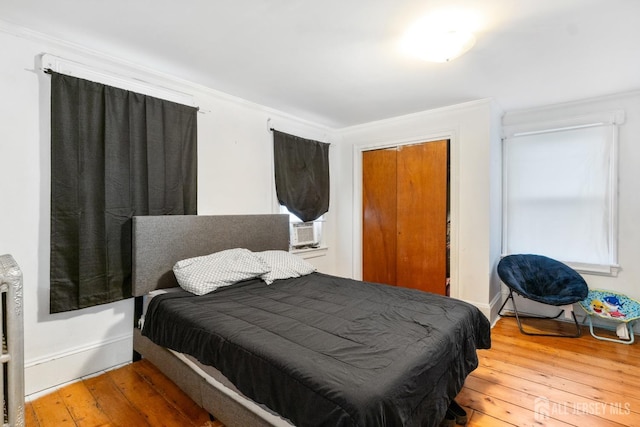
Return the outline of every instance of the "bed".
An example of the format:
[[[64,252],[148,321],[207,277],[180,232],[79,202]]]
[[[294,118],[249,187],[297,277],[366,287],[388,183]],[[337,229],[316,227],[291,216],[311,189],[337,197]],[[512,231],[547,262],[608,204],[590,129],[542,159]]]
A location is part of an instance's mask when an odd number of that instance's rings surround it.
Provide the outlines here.
[[[244,248],[255,252],[271,250],[289,251],[288,215],[230,215],[226,216],[154,216],[134,218],[133,287],[137,302],[137,312],[144,315],[144,335],[140,328],[134,329],[134,351],[154,364],[199,404],[227,426],[297,426],[316,425],[345,426],[436,426],[444,416],[449,403],[461,389],[465,378],[477,365],[476,349],[490,347],[490,323],[475,307],[461,301],[415,290],[357,281],[314,272],[299,277],[276,280],[268,286],[261,278],[249,279],[206,295],[196,296],[178,288],[172,269],[176,261],[235,248]]]

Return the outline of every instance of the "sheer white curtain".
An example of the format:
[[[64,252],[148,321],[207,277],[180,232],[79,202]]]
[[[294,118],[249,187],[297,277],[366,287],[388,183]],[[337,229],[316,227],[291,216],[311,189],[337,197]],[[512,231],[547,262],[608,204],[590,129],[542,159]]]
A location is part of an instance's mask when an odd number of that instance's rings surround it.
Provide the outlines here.
[[[573,127],[513,134],[504,140],[504,235],[503,250],[504,254],[523,253],[533,253],[545,255],[571,264],[582,265],[588,270],[605,270],[616,264],[616,172],[615,146],[616,132],[615,125],[605,122]]]

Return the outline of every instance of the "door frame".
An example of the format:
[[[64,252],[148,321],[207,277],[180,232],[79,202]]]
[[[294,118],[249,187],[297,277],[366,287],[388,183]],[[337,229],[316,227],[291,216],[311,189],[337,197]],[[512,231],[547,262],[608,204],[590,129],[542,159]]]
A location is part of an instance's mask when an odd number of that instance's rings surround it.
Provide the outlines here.
[[[363,152],[368,151],[436,141],[449,139],[449,157],[450,167],[449,176],[450,186],[449,190],[451,227],[450,232],[450,250],[449,254],[450,272],[450,296],[456,298],[460,295],[458,278],[459,274],[458,244],[459,226],[459,138],[457,129],[450,129],[438,132],[390,141],[382,141],[356,145],[353,146],[353,221],[352,225],[353,235],[353,257],[352,274],[355,279],[362,280],[362,249],[363,245],[362,224],[363,207],[362,202],[363,193],[362,178],[362,160]]]

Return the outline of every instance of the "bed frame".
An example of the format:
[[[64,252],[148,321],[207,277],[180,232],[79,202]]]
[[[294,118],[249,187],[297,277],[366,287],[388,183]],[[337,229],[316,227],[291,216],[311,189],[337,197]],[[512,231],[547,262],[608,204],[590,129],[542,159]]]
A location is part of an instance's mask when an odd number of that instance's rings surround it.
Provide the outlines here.
[[[233,248],[245,248],[255,251],[274,250],[289,250],[289,216],[279,214],[266,215],[185,216],[181,215],[161,216],[142,216],[133,218],[133,244],[132,287],[136,302],[136,318],[133,337],[134,360],[141,358],[147,359],[166,375],[198,404],[228,427],[291,426],[289,422],[262,405],[256,403],[244,396],[218,371],[213,368],[202,365],[192,358],[157,345],[142,335],[138,325],[143,309],[143,296],[154,290],[178,286],[172,271],[173,265],[179,260]]]

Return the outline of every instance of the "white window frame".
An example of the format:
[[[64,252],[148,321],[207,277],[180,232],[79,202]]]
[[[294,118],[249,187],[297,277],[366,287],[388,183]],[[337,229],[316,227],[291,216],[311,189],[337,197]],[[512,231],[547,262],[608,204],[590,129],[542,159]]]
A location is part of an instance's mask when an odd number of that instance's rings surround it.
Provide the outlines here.
[[[507,175],[508,145],[512,143],[511,139],[520,136],[533,135],[585,128],[595,126],[612,125],[613,138],[609,175],[610,198],[609,203],[609,222],[608,226],[609,238],[609,262],[605,264],[597,264],[561,261],[565,262],[573,268],[582,273],[616,276],[619,270],[617,249],[618,237],[618,126],[624,122],[624,110],[615,110],[553,120],[539,120],[540,115],[534,113],[521,115],[514,123],[503,126],[503,179],[502,195],[503,205],[502,250],[503,256],[508,255],[507,250],[509,238],[508,209],[508,202],[507,193],[509,179]]]

